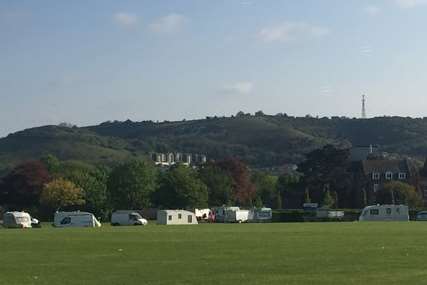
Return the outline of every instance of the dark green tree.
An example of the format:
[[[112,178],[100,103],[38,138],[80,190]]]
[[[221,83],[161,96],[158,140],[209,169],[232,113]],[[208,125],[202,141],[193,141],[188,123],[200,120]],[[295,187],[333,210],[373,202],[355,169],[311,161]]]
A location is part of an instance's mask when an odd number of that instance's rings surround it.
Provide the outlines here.
[[[273,207],[275,200],[278,195],[278,189],[277,184],[278,180],[277,176],[275,176],[262,172],[257,171],[253,173],[251,179],[255,186],[256,190],[257,198],[261,198],[260,199],[262,206]]]
[[[328,145],[323,148],[313,151],[308,154],[306,160],[298,166],[298,171],[302,172],[303,174],[302,182],[304,187],[310,189],[310,197],[312,202],[321,203],[325,192],[325,187],[329,190],[337,193],[340,198],[338,207],[345,208],[349,208],[353,207],[352,176],[350,170],[350,153],[348,149],[343,149],[337,148],[331,145]]]
[[[208,204],[211,206],[230,205],[232,198],[232,179],[229,174],[219,167],[214,163],[209,162],[205,165],[199,169],[199,177],[207,187],[208,191]]]
[[[171,168],[166,172],[161,174],[160,179],[160,187],[154,196],[154,200],[157,205],[163,208],[181,208],[179,209],[188,208],[190,209],[195,208],[204,208],[208,206],[208,188],[199,178],[197,172],[191,168],[180,164]]]
[[[151,205],[151,195],[155,192],[157,184],[156,178],[157,178],[156,170],[152,164],[148,162],[139,160],[133,160],[129,162],[121,164],[112,170],[107,182],[107,194],[109,203],[113,209],[140,209],[152,206]]]

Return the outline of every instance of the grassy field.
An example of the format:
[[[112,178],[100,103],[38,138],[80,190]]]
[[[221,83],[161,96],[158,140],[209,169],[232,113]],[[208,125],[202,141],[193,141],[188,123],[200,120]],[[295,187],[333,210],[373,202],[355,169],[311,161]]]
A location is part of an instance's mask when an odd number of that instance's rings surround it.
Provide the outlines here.
[[[21,230],[0,229],[0,284],[16,285],[31,284],[214,284],[408,284],[427,284],[427,223],[416,222],[402,223],[320,223],[286,224],[226,224],[186,226],[113,227],[105,226],[99,229],[56,229],[49,226],[41,229]]]

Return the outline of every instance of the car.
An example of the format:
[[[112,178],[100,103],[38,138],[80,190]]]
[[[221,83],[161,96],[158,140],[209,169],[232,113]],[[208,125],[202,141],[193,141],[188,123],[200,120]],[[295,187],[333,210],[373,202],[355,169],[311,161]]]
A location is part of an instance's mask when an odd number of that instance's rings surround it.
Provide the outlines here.
[[[427,211],[420,211],[422,212],[418,212],[416,216],[416,220],[419,221],[427,221]]]

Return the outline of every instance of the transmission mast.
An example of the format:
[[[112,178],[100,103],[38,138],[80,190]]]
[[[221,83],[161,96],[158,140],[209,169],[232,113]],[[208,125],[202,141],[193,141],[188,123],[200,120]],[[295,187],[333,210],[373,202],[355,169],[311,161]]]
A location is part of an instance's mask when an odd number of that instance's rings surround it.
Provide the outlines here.
[[[362,108],[361,117],[362,119],[366,119],[367,118],[366,111],[366,96],[364,95],[362,95]]]

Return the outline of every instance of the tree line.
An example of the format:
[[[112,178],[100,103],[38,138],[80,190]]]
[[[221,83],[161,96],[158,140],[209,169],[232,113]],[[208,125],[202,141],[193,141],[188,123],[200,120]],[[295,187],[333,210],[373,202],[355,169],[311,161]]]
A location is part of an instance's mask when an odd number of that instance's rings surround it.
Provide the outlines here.
[[[129,160],[111,167],[103,165],[95,166],[79,161],[60,161],[54,156],[48,155],[39,160],[26,162],[16,167],[0,179],[0,206],[5,210],[26,210],[42,218],[50,218],[55,210],[86,210],[94,213],[99,217],[108,218],[112,210],[127,209],[141,209],[150,208],[189,209],[231,205],[246,207],[270,207],[274,209],[294,209],[301,208],[303,203],[313,202],[328,208],[362,208],[370,203],[389,204],[406,204],[411,207],[422,207],[422,198],[414,186],[398,181],[393,181],[386,184],[376,194],[375,200],[368,201],[365,190],[356,188],[355,177],[349,157],[349,150],[329,145],[308,153],[305,160],[298,165],[298,173],[275,175],[266,172],[252,170],[242,161],[234,157],[217,161],[210,161],[197,168],[190,167],[179,164],[169,168],[158,168],[150,161],[139,159]]]
[[[284,192],[292,187],[294,179],[285,175],[281,176],[276,176],[263,172],[251,171],[247,165],[239,159],[233,158],[207,163],[197,169],[179,164],[166,169],[157,167],[150,161],[137,159],[124,162],[110,168],[103,166],[93,166],[80,161],[60,161],[54,156],[48,155],[37,161],[28,161],[17,166],[0,180],[0,206],[9,210],[27,210],[40,217],[49,218],[55,210],[86,210],[92,212],[100,217],[107,218],[113,210],[155,208],[187,209],[211,207],[225,205],[235,205],[244,207],[263,206],[281,209],[284,198]]]

